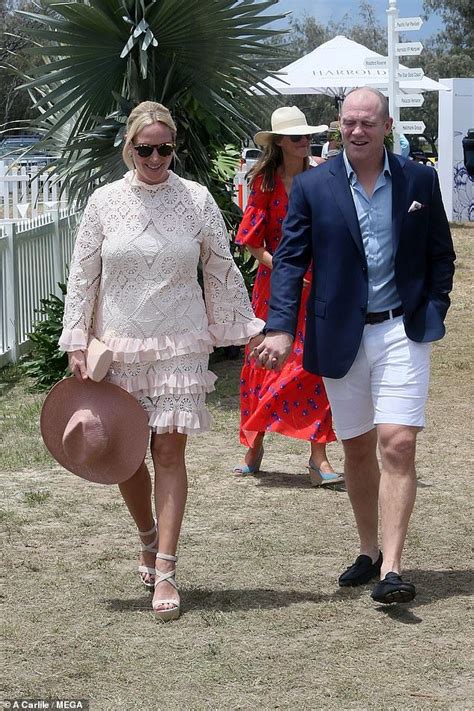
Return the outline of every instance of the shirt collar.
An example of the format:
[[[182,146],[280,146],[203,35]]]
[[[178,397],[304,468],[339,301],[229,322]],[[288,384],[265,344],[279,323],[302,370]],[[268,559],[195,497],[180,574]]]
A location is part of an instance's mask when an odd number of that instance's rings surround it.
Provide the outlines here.
[[[347,157],[345,149],[344,148],[343,154],[343,158],[345,167],[349,181],[353,185],[357,180],[357,176]],[[391,171],[386,148],[384,146],[384,164],[382,174],[391,176]]]

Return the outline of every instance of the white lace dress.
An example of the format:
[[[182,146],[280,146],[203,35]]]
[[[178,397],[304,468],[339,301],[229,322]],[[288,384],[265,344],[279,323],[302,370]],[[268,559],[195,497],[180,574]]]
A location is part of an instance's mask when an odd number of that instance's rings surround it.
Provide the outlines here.
[[[172,172],[164,183],[149,185],[138,181],[131,170],[123,179],[97,189],[88,202],[80,225],[70,269],[60,347],[64,351],[83,350],[94,335],[114,351],[114,360],[106,378],[131,393],[148,412],[150,428],[157,433],[176,431],[190,435],[210,429],[210,416],[205,404],[205,395],[214,389],[215,375],[208,370],[209,355],[213,347],[244,344],[264,327],[264,322],[254,317],[242,277],[230,253],[228,237],[220,211],[208,190],[197,183],[180,178]],[[204,297],[196,274],[199,261],[203,267]]]

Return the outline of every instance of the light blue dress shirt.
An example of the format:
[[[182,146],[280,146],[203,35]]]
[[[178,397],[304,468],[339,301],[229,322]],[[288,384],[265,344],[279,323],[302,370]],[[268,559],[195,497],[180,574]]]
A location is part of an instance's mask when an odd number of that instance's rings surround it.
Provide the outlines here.
[[[395,280],[393,243],[392,236],[392,178],[386,150],[383,170],[377,179],[372,196],[368,197],[349,161],[344,150],[344,161],[354,202],[356,209],[367,263],[368,275],[368,295],[367,312],[379,312],[393,309],[399,306],[401,302],[397,292]]]

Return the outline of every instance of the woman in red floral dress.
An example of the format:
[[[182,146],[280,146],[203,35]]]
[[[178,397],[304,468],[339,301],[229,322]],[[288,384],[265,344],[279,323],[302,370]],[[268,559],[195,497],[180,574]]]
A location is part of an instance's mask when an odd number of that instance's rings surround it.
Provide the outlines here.
[[[325,444],[336,439],[332,426],[331,412],[321,377],[305,372],[302,365],[305,325],[306,304],[310,290],[311,268],[305,278],[292,353],[279,372],[256,368],[247,345],[240,381],[241,415],[240,442],[248,447],[244,464],[234,470],[243,473],[252,473],[259,470],[263,455],[263,441],[266,432],[275,432],[311,442],[309,468],[311,480],[314,485],[332,484],[342,482],[344,477],[335,473],[327,458]],[[255,143],[264,146],[264,153],[249,175],[251,190],[245,212],[237,234],[237,243],[246,246],[259,263],[252,295],[252,306],[257,317],[266,321],[270,296],[270,281],[273,255],[281,239],[283,222],[287,212],[289,195],[293,177],[309,167],[310,134],[323,131],[327,128],[308,126],[304,114],[295,107],[282,107],[272,114],[272,131],[261,131],[255,137]]]

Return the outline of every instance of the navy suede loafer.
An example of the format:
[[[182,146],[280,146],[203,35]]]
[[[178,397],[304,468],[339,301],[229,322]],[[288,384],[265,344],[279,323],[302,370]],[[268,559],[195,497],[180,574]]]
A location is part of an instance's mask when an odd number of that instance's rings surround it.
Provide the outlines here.
[[[407,603],[414,599],[416,595],[416,590],[414,584],[403,580],[401,576],[394,572],[388,572],[384,579],[378,582],[375,586],[371,594],[372,599],[377,602],[384,604],[397,603]]]
[[[379,552],[378,560],[374,563],[369,556],[362,554],[358,556],[355,562],[344,571],[339,578],[339,585],[343,587],[346,586],[356,586],[366,584],[375,577],[379,575],[383,559],[382,552]]]

